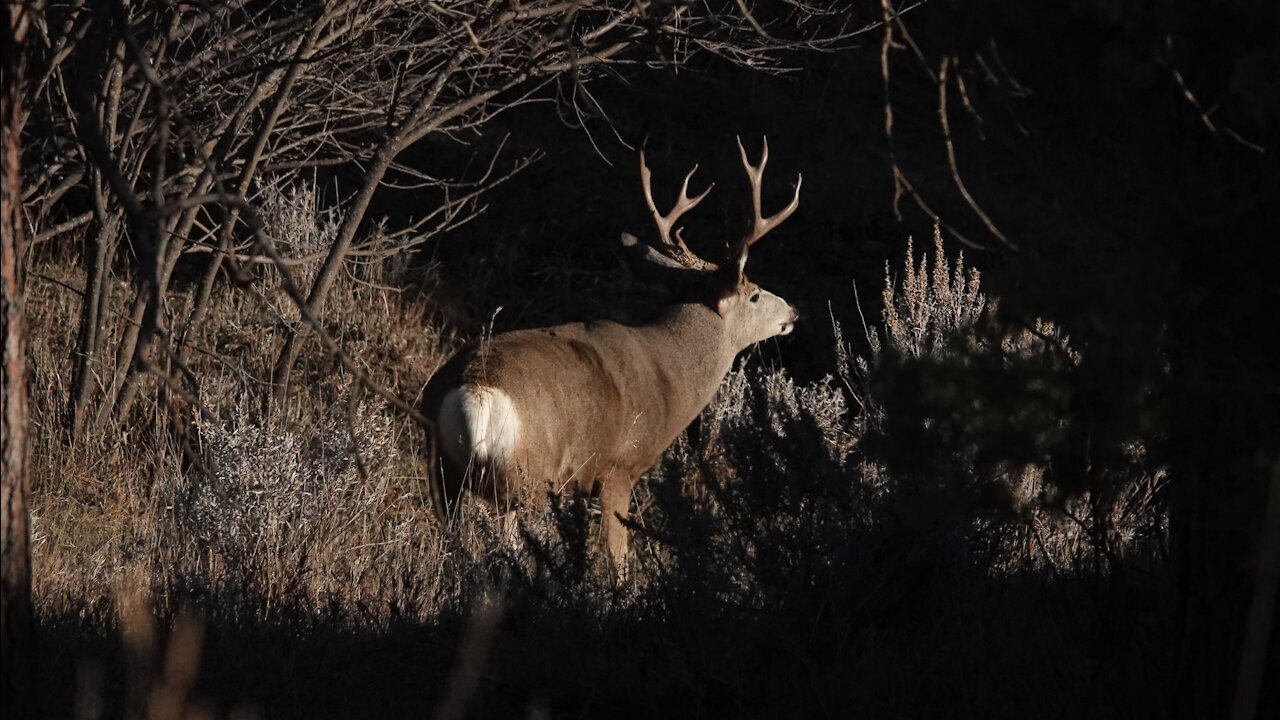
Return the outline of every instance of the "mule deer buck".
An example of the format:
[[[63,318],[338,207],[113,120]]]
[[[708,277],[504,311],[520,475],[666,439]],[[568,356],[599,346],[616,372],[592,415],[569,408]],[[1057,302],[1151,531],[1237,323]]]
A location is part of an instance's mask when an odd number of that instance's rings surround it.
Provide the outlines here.
[[[686,176],[675,206],[664,215],[657,209],[651,187],[651,173],[640,152],[640,177],[645,200],[658,231],[658,243],[650,245],[624,232],[621,243],[635,273],[672,289],[675,300],[654,321],[636,327],[601,320],[501,333],[463,348],[432,377],[423,392],[422,414],[434,423],[430,485],[439,517],[446,522],[464,487],[506,509],[521,494],[545,500],[548,492],[598,495],[603,513],[602,536],[615,571],[624,574],[629,535],[623,522],[637,480],[709,403],[739,352],[758,342],[791,332],[799,313],[783,299],[754,285],[743,272],[749,248],[793,214],[799,205],[800,177],[789,205],[771,217],[761,215],[761,186],[769,152],[766,138],[759,165],[752,165],[739,139],[738,146],[751,189],[754,219],[745,236],[731,244],[724,261],[717,265],[701,259],[688,249],[676,224],[708,195],[714,184],[693,198],[687,192],[697,165]]]

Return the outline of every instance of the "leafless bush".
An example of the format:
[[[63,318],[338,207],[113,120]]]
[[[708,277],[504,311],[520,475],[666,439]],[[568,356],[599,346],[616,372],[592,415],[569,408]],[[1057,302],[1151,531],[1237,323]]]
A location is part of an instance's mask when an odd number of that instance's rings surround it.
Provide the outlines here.
[[[940,226],[934,225],[933,268],[926,253],[916,264],[912,238],[908,238],[906,256],[900,285],[895,283],[887,262],[882,300],[885,340],[896,352],[912,357],[943,357],[955,351],[959,338],[976,324],[989,309],[986,298],[981,292],[981,275],[976,268],[966,267],[963,252],[959,254],[953,270],[944,251]],[[875,329],[868,329],[867,338],[873,354],[878,354],[883,344]]]
[[[1072,424],[1073,377],[1083,358],[1062,328],[1045,318],[1013,323],[1002,317],[998,302],[982,295],[980,272],[966,267],[962,253],[952,267],[946,256],[939,227],[935,226],[933,255],[916,261],[910,239],[899,284],[887,270],[882,300],[885,339],[873,328],[866,330],[872,358],[859,360],[868,425],[867,451],[881,465],[872,471],[890,483],[899,514],[921,527],[963,528],[963,544],[972,545],[982,535],[994,542],[993,567],[1021,572],[1045,563],[1060,570],[1126,552],[1135,543],[1160,539],[1165,522],[1155,498],[1164,470],[1146,464],[1140,440],[1125,441],[1116,451],[1126,459],[1116,464],[1116,477],[1072,488],[1060,478],[1070,466],[1078,431]]]
[[[341,221],[338,208],[320,204],[315,178],[299,180],[283,175],[273,179],[256,193],[260,199],[263,221],[273,240],[285,257],[291,259],[287,269],[294,281],[305,287],[314,281],[326,251],[336,237]],[[271,298],[273,312],[287,322],[296,323],[301,320],[299,309],[287,297],[282,294]],[[267,263],[261,283],[267,287],[278,287],[281,282],[278,268],[273,264]]]
[[[781,586],[825,583],[844,570],[844,552],[853,546],[851,538],[868,530],[868,506],[857,507],[865,498],[854,447],[856,441],[854,418],[843,395],[830,378],[809,384],[797,383],[783,371],[742,368],[732,371],[699,422],[670,449],[640,501],[641,535],[651,538],[639,552],[641,567],[659,579],[664,593],[675,593],[692,603],[723,603],[706,611],[717,617],[727,617],[782,598]]]
[[[309,546],[315,539],[317,526],[337,515],[358,515],[378,501],[389,481],[386,471],[392,461],[394,446],[389,419],[364,405],[349,415],[344,408],[327,413],[303,433],[291,430],[281,420],[254,418],[255,400],[243,395],[238,403],[225,407],[226,421],[196,420],[199,434],[209,461],[210,473],[201,476],[181,475],[169,478],[162,488],[162,500],[172,512],[183,532],[203,548],[216,553],[244,579],[280,564],[281,554]]]
[[[849,431],[849,411],[843,393],[835,387],[830,376],[812,384],[798,384],[783,370],[749,371],[743,363],[728,374],[712,402],[702,414],[701,422],[708,444],[745,439],[744,435],[769,431],[782,439],[793,418],[803,418],[820,432],[833,452],[847,451],[852,441]],[[752,403],[761,403],[770,422],[765,426],[757,425],[757,410]]]

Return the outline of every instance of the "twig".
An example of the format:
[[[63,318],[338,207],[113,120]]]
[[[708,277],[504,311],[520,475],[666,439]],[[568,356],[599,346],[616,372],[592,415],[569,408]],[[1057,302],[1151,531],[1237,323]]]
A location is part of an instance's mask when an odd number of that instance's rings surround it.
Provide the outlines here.
[[[943,58],[937,78],[939,99],[938,112],[947,151],[948,161],[955,184],[970,207],[994,236],[1012,250],[1018,250],[1018,246],[1011,242],[995,225],[988,215],[978,204],[968,189],[959,172],[948,116],[947,102],[948,69],[951,58]]]

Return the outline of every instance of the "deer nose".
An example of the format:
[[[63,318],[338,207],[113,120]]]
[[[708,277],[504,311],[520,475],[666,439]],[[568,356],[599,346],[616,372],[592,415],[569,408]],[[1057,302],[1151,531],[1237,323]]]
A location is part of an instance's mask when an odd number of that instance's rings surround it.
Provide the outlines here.
[[[799,320],[800,315],[797,309],[793,307],[790,307],[790,314],[788,320],[782,323],[780,333],[780,335],[789,335],[794,329],[795,323]]]

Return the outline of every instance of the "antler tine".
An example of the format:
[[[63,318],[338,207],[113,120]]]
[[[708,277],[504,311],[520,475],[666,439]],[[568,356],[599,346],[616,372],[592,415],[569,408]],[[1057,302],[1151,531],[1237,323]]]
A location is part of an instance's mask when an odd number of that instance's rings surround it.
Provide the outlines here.
[[[654,222],[658,229],[663,248],[669,255],[683,263],[693,267],[704,268],[710,265],[690,251],[681,237],[679,229],[671,232],[681,216],[698,205],[711,191],[715,185],[713,181],[700,195],[690,198],[688,194],[688,186],[699,166],[695,164],[685,177],[676,203],[665,215],[659,211],[654,200],[651,187],[652,174],[646,163],[644,151],[639,152],[641,181],[644,196]]]
[[[737,140],[742,162],[751,187],[753,210],[753,224],[751,230],[746,237],[746,244],[752,245],[773,229],[786,220],[798,208],[802,177],[798,174],[793,197],[791,201],[784,209],[770,217],[766,218],[762,215],[762,190],[763,174],[769,157],[767,137],[763,138],[763,147],[759,165],[752,165],[739,136]]]

